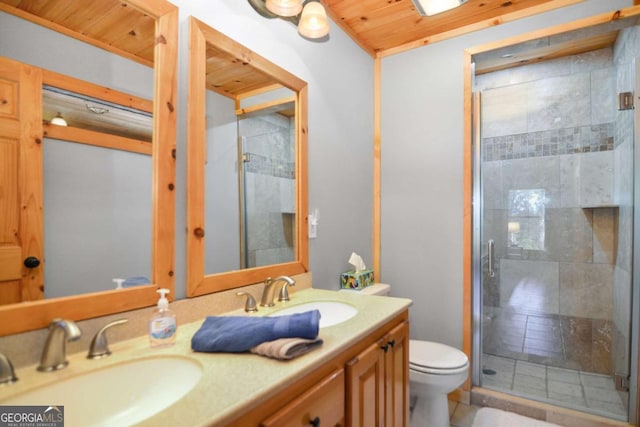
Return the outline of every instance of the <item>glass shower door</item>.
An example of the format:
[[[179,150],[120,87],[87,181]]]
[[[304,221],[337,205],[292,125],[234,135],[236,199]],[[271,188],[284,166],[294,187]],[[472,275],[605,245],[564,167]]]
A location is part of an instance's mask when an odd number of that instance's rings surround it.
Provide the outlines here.
[[[476,222],[479,228],[476,232],[476,277],[480,280],[481,296],[475,310],[480,323],[481,353],[476,382],[484,387],[523,397],[626,421],[628,393],[624,389],[629,373],[631,299],[633,188],[633,110],[618,112],[615,94],[597,91],[614,89],[620,71],[611,64],[604,73],[587,71],[561,76],[549,76],[492,86],[498,79],[482,81],[482,105],[475,109],[480,119],[476,141]],[[609,109],[592,106],[592,99],[608,103]],[[584,99],[576,99],[575,93],[585,91]]]
[[[289,262],[294,260],[296,186],[295,181],[295,155],[294,118],[271,112],[244,117],[240,116],[238,120],[239,145],[241,216],[241,262],[243,268],[248,268]]]

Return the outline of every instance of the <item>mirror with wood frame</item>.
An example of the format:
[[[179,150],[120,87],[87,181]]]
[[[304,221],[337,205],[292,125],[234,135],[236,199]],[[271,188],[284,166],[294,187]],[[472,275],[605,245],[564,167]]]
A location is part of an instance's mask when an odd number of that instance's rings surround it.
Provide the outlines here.
[[[190,17],[188,143],[187,296],[196,296],[260,282],[270,276],[299,274],[308,271],[307,202],[307,83],[195,18]]]
[[[151,284],[128,288],[11,304],[0,306],[0,336],[45,327],[56,317],[81,320],[153,305],[157,300],[156,288],[162,287],[174,290],[173,254],[174,248],[175,109],[178,11],[176,6],[165,0],[150,2],[143,0],[108,0],[86,4],[71,0],[51,0],[29,7],[6,0],[0,0],[0,11],[10,14],[152,68],[153,102],[142,102],[152,115],[151,160]],[[21,158],[28,152],[39,152],[36,157],[42,162],[42,154],[47,125],[42,122],[42,83],[56,81],[52,86],[83,84],[79,80],[7,59],[0,70],[0,94],[6,101],[0,114],[2,134],[13,134],[5,148]],[[43,243],[32,237],[43,233],[42,164],[35,167],[15,171],[10,181],[16,189],[13,196],[23,208],[18,219],[26,231],[19,230],[13,240],[3,238],[0,251],[1,286],[12,281],[20,281],[19,290],[28,289],[43,292],[43,269],[25,262],[29,257],[44,259]],[[105,87],[88,84],[79,92],[96,89],[95,98],[117,102],[120,94]],[[38,114],[28,111],[37,105]],[[48,132],[56,133],[49,125]]]

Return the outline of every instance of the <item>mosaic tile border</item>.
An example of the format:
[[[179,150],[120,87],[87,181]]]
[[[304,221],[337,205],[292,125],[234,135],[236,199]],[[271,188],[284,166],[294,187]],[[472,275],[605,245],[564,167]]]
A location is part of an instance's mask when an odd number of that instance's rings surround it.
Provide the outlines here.
[[[482,149],[483,161],[490,161],[537,157],[604,151],[614,150],[614,136],[615,124],[611,122],[598,125],[584,126],[543,131],[487,138],[482,141]]]
[[[284,162],[278,159],[271,158],[253,153],[245,153],[245,169],[247,172],[273,176],[282,178],[295,179],[295,164],[292,162]]]

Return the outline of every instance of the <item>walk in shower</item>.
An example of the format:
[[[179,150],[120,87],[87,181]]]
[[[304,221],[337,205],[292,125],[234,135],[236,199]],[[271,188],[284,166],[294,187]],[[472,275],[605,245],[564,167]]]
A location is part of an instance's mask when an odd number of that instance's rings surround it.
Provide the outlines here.
[[[629,107],[628,98],[636,86],[635,58],[640,55],[640,30],[631,23],[618,23],[540,39],[477,55],[474,84],[475,138],[474,191],[480,202],[475,204],[474,219],[479,226],[475,232],[476,295],[482,298],[476,305],[480,350],[474,355],[481,360],[473,383],[489,389],[621,420],[628,420],[631,332],[634,152],[634,109]],[[530,52],[551,52],[554,44],[566,46],[576,36],[582,40],[606,37],[611,40],[587,51],[518,66],[503,67],[495,64],[508,62],[508,58]]]
[[[295,259],[296,183],[296,171],[295,102],[287,90],[278,89],[271,92],[259,93],[255,99],[245,100],[247,105],[239,108],[235,101],[211,91],[207,91],[207,158],[205,170],[205,215],[209,235],[217,238],[205,240],[205,272],[209,274],[290,262]]]
[[[239,171],[240,180],[241,250],[242,269],[294,261],[295,205],[295,131],[294,118],[290,112],[294,111],[293,102],[280,105],[277,112],[270,111],[258,114],[242,115],[238,117]]]

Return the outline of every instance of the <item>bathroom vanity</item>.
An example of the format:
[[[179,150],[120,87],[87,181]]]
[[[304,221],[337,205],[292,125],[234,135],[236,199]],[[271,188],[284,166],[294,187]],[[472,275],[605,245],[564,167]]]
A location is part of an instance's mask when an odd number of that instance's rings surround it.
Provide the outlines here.
[[[324,341],[320,348],[290,361],[280,361],[252,354],[196,353],[190,349],[190,339],[201,325],[200,321],[179,325],[176,346],[152,350],[146,336],[111,344],[112,356],[103,359],[87,360],[85,351],[68,356],[69,365],[60,371],[45,373],[37,372],[35,365],[16,369],[19,382],[0,388],[0,404],[24,394],[58,385],[70,384],[78,378],[114,372],[126,365],[158,360],[168,362],[165,369],[156,373],[160,382],[151,389],[173,390],[192,380],[173,375],[172,379],[165,381],[174,360],[191,366],[198,371],[199,378],[175,403],[163,406],[161,410],[143,416],[137,425],[150,426],[199,425],[222,426],[276,426],[313,425],[314,421],[326,425],[406,425],[408,414],[408,344],[409,336],[408,309],[411,303],[409,299],[360,295],[353,292],[340,292],[315,289],[306,289],[294,293],[290,302],[278,303],[272,308],[259,308],[258,316],[268,315],[287,307],[318,301],[332,301],[346,303],[357,309],[357,315],[341,323],[320,329],[319,337]],[[82,404],[78,404],[63,391],[56,402],[34,401],[30,404],[64,405],[66,426],[87,425],[85,417],[110,399],[143,381],[142,371],[134,370],[130,378],[114,385],[114,390],[107,384],[94,394],[91,386],[83,389]],[[229,315],[248,315],[241,310],[236,310]],[[116,408],[110,416],[124,408]]]

